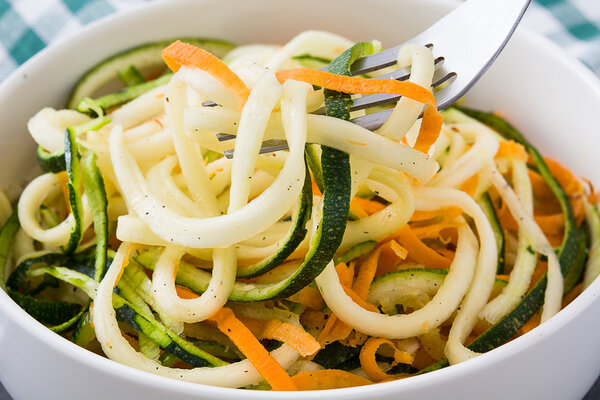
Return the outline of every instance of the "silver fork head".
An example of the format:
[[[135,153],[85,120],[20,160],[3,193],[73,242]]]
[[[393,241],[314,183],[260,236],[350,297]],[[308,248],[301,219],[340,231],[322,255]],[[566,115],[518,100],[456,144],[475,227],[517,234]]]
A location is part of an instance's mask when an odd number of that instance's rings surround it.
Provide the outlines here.
[[[431,47],[436,59],[437,72],[432,87],[436,87],[450,80],[451,84],[434,93],[438,109],[444,109],[463,96],[483,75],[498,56],[514,32],[531,0],[468,0],[422,33],[406,42]],[[404,45],[400,45],[356,61],[352,68],[352,74],[357,75],[379,70],[395,64],[399,50]],[[397,101],[399,96],[377,94],[358,98],[351,107],[352,111]],[[371,130],[379,128],[391,114],[391,109],[353,119],[352,122]],[[280,150],[286,147],[283,143],[265,143],[260,153]],[[395,75],[377,77],[406,80],[408,75],[404,72],[395,72]],[[233,156],[233,150],[224,152],[229,159]],[[223,137],[218,140],[229,140]]]
[[[433,45],[434,55],[441,55],[445,58],[444,69],[449,73],[457,73],[454,83],[436,94],[436,101],[440,109],[446,108],[466,93],[481,77],[497,57],[508,41],[521,19],[531,0],[468,0],[420,34],[406,42],[421,45]],[[356,61],[353,66],[352,71],[355,75],[380,69],[394,64],[401,45],[400,45]]]
[[[531,0],[468,0],[428,29],[408,42],[421,45],[433,42],[435,54],[443,55],[445,59],[444,67],[447,71],[456,73],[456,77],[452,84],[437,92],[435,97],[439,109],[443,109],[449,106],[464,95],[483,75],[499,55],[514,32]]]

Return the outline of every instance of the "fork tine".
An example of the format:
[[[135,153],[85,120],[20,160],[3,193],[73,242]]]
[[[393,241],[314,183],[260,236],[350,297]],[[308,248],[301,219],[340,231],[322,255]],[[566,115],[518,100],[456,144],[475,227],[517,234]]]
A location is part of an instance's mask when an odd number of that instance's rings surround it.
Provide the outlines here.
[[[355,111],[364,109],[376,106],[397,102],[401,97],[400,95],[386,94],[375,94],[366,96],[355,99],[350,107],[350,111]],[[436,88],[442,84],[456,76],[456,73],[453,72],[449,73],[444,73],[441,78],[439,78],[432,83],[432,87]]]
[[[400,69],[372,78],[373,79],[392,79],[402,81],[407,80],[410,76],[411,70],[411,66],[404,68]],[[435,58],[434,63],[435,70],[441,68],[445,60],[442,56]]]
[[[349,121],[369,130],[375,130],[381,127],[391,114],[394,109],[389,109],[382,111],[362,116],[355,118]],[[276,151],[284,150],[288,148],[285,140],[277,140],[274,139],[263,142],[259,153],[263,154]],[[384,104],[397,101],[402,96],[378,94],[364,97],[365,98],[371,98],[371,102],[369,103],[368,107]],[[432,84],[434,88],[454,79],[458,75],[452,72],[443,75]],[[219,141],[227,141],[235,139],[235,135],[219,133],[215,135]],[[228,158],[233,158],[234,149],[224,151],[225,156]],[[373,98],[376,96],[382,97],[379,101]],[[450,104],[447,104],[438,108],[442,109]]]
[[[354,62],[351,69],[352,75],[364,74],[385,68],[393,65],[397,62],[398,52],[403,45],[399,45],[360,59]],[[424,46],[430,48],[434,45],[429,43]]]
[[[217,139],[221,142],[223,141],[227,141],[232,140],[236,138],[236,135],[221,133],[217,133],[216,135]]]
[[[271,139],[273,140],[268,140],[262,143],[262,145],[259,151],[259,154],[263,154],[288,149],[287,142],[284,140]],[[225,157],[229,159],[233,158],[234,150],[235,149],[231,149],[224,152]]]
[[[370,96],[365,96],[354,100],[352,105],[350,107],[350,111],[356,111],[371,107],[378,105],[390,103],[397,101],[400,97],[393,95],[372,95]],[[393,79],[401,81],[407,80],[410,76],[410,67],[401,69],[400,69],[371,79]],[[433,62],[437,72],[441,68],[444,62],[444,57],[437,57]],[[325,108],[323,107],[313,112],[315,114],[325,114]]]
[[[428,29],[407,42],[431,47],[432,38],[435,38],[436,48],[453,60],[453,66],[448,68],[453,72],[445,74],[434,82],[433,87],[455,80],[454,84],[443,88],[434,95],[439,109],[447,107],[466,93],[492,64],[511,36],[531,0],[470,0],[454,10]],[[384,68],[395,64],[398,52],[403,44],[358,60],[352,65],[352,75],[362,74]],[[350,121],[370,130],[380,128],[392,112],[392,108],[384,111],[355,118]],[[355,110],[398,100],[399,96],[381,95],[364,96],[356,100],[350,110]],[[286,146],[280,143],[274,145],[266,142],[260,153],[284,149]],[[470,21],[466,30],[456,30],[456,25]],[[462,60],[463,64],[458,67],[454,65]],[[478,49],[473,55],[472,51],[474,47]],[[234,151],[230,151],[227,155],[229,158]],[[400,73],[397,79],[405,76]],[[460,71],[460,75],[453,71]]]
[[[392,113],[393,109],[391,109],[355,118],[349,121],[370,130],[374,130],[382,126]],[[284,150],[288,148],[286,140],[276,140],[274,139],[263,142],[259,153],[262,154],[277,151]],[[234,149],[231,149],[224,152],[225,157],[229,159],[233,158]],[[235,137],[234,135],[218,134],[217,137],[221,140],[229,140],[231,136]]]

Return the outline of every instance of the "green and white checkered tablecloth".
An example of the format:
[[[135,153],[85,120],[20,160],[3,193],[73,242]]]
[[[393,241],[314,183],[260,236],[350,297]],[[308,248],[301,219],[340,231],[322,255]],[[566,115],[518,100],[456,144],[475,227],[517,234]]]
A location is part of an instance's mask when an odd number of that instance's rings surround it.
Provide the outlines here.
[[[118,11],[137,7],[150,0],[0,0],[0,83],[20,65],[48,44],[75,33],[85,25],[97,19]],[[600,0],[534,0],[524,19],[524,24],[546,36],[572,55],[578,58],[591,69],[600,76]],[[600,398],[600,379],[584,399],[589,400]],[[10,398],[0,384],[0,400]]]
[[[0,82],[21,64],[48,44],[76,32],[89,22],[118,11],[136,7],[150,0],[0,0]],[[581,60],[597,74],[600,75],[600,0],[534,0],[524,19],[524,24],[546,36],[568,52]]]

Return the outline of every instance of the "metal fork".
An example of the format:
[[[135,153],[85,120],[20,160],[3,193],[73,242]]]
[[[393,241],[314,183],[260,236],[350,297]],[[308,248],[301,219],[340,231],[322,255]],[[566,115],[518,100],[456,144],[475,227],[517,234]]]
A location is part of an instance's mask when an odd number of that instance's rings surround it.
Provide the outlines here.
[[[452,11],[422,33],[406,42],[431,48],[435,57],[436,70],[432,87],[436,88],[447,82],[451,83],[435,93],[435,97],[439,110],[448,107],[461,97],[477,82],[499,55],[516,28],[531,0],[468,0]],[[358,60],[353,64],[352,74],[357,75],[376,71],[396,64],[398,53],[403,44],[397,46]],[[397,102],[401,96],[385,94],[375,94],[356,98],[350,108],[351,112],[375,106]],[[370,130],[374,130],[382,126],[391,113],[392,109],[355,118],[350,121]],[[283,140],[268,140],[262,144],[260,154],[286,149],[288,144]],[[401,69],[372,79],[388,79],[407,80],[410,75],[410,69]],[[235,135],[216,134],[220,141],[234,139]],[[224,154],[229,158],[233,157],[233,150],[227,150]]]

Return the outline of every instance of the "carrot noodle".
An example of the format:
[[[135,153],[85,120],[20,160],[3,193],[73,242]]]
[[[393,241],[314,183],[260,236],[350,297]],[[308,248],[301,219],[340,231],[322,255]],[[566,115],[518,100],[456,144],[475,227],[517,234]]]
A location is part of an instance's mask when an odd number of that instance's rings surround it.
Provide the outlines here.
[[[412,364],[414,360],[414,357],[404,351],[398,350],[392,341],[384,338],[371,337],[363,346],[360,353],[360,360],[362,368],[370,379],[374,381],[381,381],[392,378],[392,376],[383,371],[376,361],[376,353],[379,348],[384,345],[388,345],[392,348],[394,361],[392,365],[395,365],[399,363],[408,364]]]

